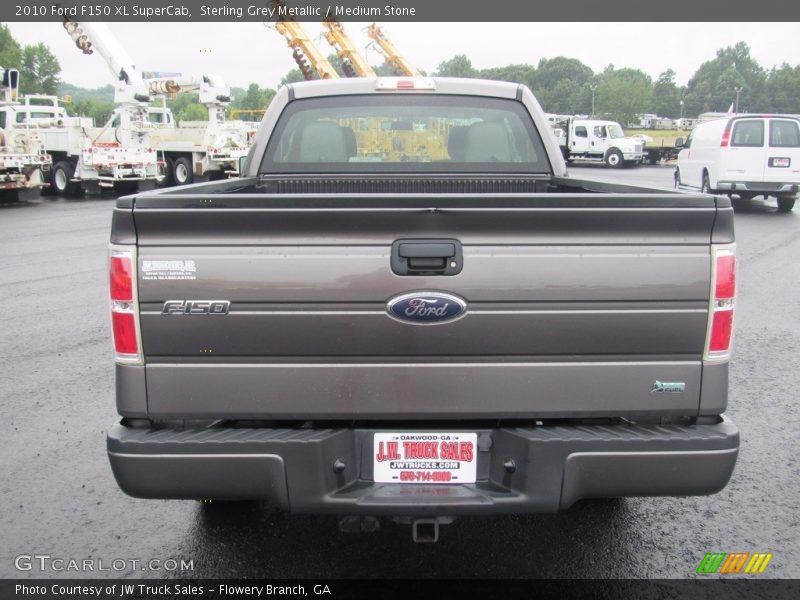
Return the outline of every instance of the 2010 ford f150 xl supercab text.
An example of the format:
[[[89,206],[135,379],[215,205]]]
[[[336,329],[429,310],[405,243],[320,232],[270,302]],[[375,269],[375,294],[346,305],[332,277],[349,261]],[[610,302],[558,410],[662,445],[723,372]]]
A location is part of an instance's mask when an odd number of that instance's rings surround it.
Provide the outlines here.
[[[120,488],[135,497],[232,500],[265,499],[296,513],[336,513],[347,524],[386,515],[432,528],[458,515],[559,511],[586,497],[714,494],[727,484],[738,456],[739,433],[725,415],[735,290],[735,254],[732,207],[728,198],[571,179],[534,95],[522,85],[477,80],[380,78],[310,82],[282,87],[265,116],[240,178],[143,193],[120,199],[114,211],[110,255],[110,294],[120,421],[108,434],[108,455]]]

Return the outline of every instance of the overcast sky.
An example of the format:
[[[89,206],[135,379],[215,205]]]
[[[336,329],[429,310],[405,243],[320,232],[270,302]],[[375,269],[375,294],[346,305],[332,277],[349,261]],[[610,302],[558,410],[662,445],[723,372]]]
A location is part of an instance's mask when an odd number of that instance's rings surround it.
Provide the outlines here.
[[[676,70],[678,85],[684,85],[703,62],[714,57],[717,49],[743,40],[750,45],[754,58],[766,68],[786,62],[792,65],[800,64],[800,23],[403,23],[385,23],[384,30],[402,53],[419,68],[432,72],[440,62],[460,53],[467,54],[478,69],[515,63],[537,63],[540,59],[562,55],[577,58],[597,72],[609,64],[640,69],[654,77],[668,68]],[[141,71],[175,71],[187,74],[217,74],[223,76],[229,85],[242,87],[252,82],[275,88],[283,75],[295,65],[283,36],[259,23],[151,23],[108,23]],[[64,81],[85,87],[96,87],[110,83],[110,75],[103,60],[97,55],[85,56],[73,45],[59,22],[7,23],[14,37],[23,45],[44,41],[59,57]],[[344,23],[355,44],[363,49],[370,41],[362,29],[367,23]],[[305,23],[305,27],[312,37],[318,36],[323,28],[317,23]],[[367,55],[373,65],[383,60],[371,50]],[[326,54],[334,52],[323,39],[317,43]]]

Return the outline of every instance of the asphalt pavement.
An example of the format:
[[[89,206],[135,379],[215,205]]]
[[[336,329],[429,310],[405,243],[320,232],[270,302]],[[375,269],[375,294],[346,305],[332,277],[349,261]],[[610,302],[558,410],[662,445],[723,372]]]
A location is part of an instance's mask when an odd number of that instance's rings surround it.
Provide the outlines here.
[[[800,284],[800,207],[790,214],[776,214],[774,199],[735,203],[740,283],[728,413],[741,428],[742,449],[731,483],[720,493],[707,497],[583,501],[562,514],[488,518],[462,518],[442,530],[439,544],[413,544],[408,527],[388,522],[375,534],[340,534],[333,516],[288,516],[265,504],[203,505],[195,502],[139,500],[127,497],[116,486],[105,455],[105,431],[115,422],[113,365],[106,294],[106,251],[113,198],[45,199],[0,207],[0,407],[0,577],[73,577],[90,576],[323,578],[356,577],[461,577],[689,578],[706,552],[772,552],[775,556],[762,577],[800,578],[800,468],[797,457],[800,438],[800,320],[797,309]],[[671,187],[672,167],[644,167],[612,171],[599,167],[571,168],[576,176]],[[95,573],[53,569],[52,559],[94,560]],[[30,570],[18,571],[19,555],[49,555],[44,571],[35,560]],[[193,562],[190,569],[174,568],[170,560]]]

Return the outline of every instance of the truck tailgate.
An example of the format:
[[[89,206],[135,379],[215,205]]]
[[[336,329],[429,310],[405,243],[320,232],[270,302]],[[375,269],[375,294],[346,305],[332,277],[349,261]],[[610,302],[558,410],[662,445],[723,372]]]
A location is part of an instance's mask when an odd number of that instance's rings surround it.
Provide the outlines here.
[[[146,369],[148,412],[152,418],[335,419],[536,418],[697,414],[709,302],[710,248],[717,211],[710,197],[644,194],[631,198],[589,193],[485,196],[363,195],[280,196],[229,195],[204,197],[174,194],[130,201],[138,245],[140,318]],[[399,239],[457,240],[463,248],[463,268],[458,275],[396,275],[390,267],[391,245]],[[387,301],[398,295],[416,291],[446,292],[467,302],[463,318],[428,326],[400,321],[387,314]],[[229,300],[228,314],[162,314],[165,301]],[[683,382],[683,393],[654,393],[654,382]]]

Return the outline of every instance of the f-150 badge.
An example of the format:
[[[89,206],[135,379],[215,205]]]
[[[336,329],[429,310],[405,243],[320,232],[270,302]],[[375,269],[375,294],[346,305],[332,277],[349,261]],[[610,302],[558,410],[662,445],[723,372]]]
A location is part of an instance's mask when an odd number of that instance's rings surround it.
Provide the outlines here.
[[[225,315],[229,313],[230,302],[226,300],[206,301],[208,300],[171,300],[165,302],[162,309],[162,315]]]
[[[417,324],[438,324],[454,320],[464,315],[466,311],[466,302],[460,298],[450,294],[438,292],[422,292],[408,293],[389,299],[387,303],[387,311],[390,316],[402,321]]]

